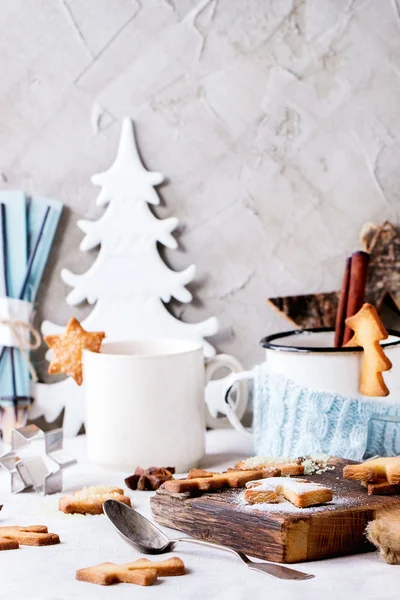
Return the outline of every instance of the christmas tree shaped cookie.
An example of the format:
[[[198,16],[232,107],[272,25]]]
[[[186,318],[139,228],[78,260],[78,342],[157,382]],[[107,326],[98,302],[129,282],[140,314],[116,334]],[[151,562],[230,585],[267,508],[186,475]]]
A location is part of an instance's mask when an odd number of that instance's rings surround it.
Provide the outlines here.
[[[388,334],[373,305],[365,303],[359,311],[353,316],[346,319],[346,325],[354,331],[354,335],[351,339],[345,346],[361,346],[364,350],[364,357],[359,390],[362,395],[369,396],[387,396],[389,391],[383,379],[382,372],[390,369],[392,364],[385,354],[379,342],[388,338]]]

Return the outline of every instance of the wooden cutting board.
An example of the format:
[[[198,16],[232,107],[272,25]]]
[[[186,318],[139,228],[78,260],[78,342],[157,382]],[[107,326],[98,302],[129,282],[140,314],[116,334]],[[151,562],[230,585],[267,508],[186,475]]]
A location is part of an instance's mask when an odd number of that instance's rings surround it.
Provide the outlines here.
[[[194,537],[230,546],[252,556],[276,562],[291,563],[364,552],[374,548],[365,538],[365,528],[368,522],[374,519],[377,512],[400,506],[400,496],[369,496],[359,482],[342,480],[343,465],[351,463],[340,459],[331,459],[330,463],[335,465],[335,469],[320,475],[307,476],[311,480],[331,487],[334,494],[333,503],[301,510],[288,504],[270,505],[264,510],[244,505],[240,499],[244,489],[222,491],[191,497],[187,494],[170,494],[160,489],[151,500],[151,508],[155,519],[159,524],[188,533]]]

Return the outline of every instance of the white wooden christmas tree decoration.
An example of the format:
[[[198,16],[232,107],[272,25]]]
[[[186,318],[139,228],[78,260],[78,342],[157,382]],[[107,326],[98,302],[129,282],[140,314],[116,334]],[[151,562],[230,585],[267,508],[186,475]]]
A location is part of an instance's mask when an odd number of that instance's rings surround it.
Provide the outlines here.
[[[164,337],[192,340],[203,344],[205,356],[214,356],[215,350],[203,337],[215,335],[218,330],[218,320],[213,317],[197,324],[188,324],[178,320],[164,307],[172,298],[185,303],[192,301],[192,296],[185,286],[195,277],[195,266],[191,265],[182,272],[173,272],[162,260],[157,249],[157,242],[171,249],[177,249],[177,242],[171,234],[178,224],[178,218],[159,220],[153,214],[149,206],[159,204],[159,198],[154,187],[163,181],[163,176],[159,173],[147,171],[142,164],[137,148],[130,119],[124,119],[117,157],[109,170],[92,177],[92,182],[102,187],[96,203],[100,206],[107,206],[105,214],[97,221],[78,220],[78,227],[86,234],[79,247],[82,252],[101,246],[96,260],[86,273],[78,276],[67,269],[62,270],[61,277],[72,289],[67,298],[67,303],[74,306],[86,300],[96,306],[82,324],[87,331],[106,331],[108,341],[130,339],[148,339]],[[79,388],[72,379],[68,378],[61,382],[50,384],[36,384],[32,419],[43,414],[48,421],[53,421],[64,407],[64,428],[66,435],[76,435],[84,420],[84,408],[83,387]],[[65,329],[45,320],[41,328],[44,335],[59,333]]]

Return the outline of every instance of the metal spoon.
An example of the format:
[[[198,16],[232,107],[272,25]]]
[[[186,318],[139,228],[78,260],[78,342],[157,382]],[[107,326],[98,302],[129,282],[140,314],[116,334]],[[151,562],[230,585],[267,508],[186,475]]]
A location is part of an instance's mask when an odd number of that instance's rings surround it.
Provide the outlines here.
[[[171,540],[152,523],[132,508],[116,500],[106,500],[103,505],[103,511],[125,541],[137,548],[141,552],[147,554],[158,554],[169,552],[177,542],[186,542],[231,552],[237,556],[251,569],[277,577],[281,579],[298,580],[312,579],[314,575],[305,573],[283,566],[271,563],[256,563],[252,561],[243,553],[229,547],[193,538],[179,538]]]

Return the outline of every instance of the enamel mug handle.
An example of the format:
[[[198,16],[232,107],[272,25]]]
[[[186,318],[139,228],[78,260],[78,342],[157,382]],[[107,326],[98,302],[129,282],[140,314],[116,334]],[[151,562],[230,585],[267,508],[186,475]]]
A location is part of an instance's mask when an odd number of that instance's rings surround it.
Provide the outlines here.
[[[207,384],[205,389],[206,411],[206,426],[214,429],[232,427],[231,421],[227,417],[226,405],[224,400],[227,388],[231,386],[234,381],[234,377],[243,372],[243,367],[235,357],[225,354],[221,354],[206,360],[205,369],[205,376]],[[248,403],[248,385],[243,381],[238,388],[235,400],[232,400],[230,405],[231,411],[235,413],[236,417],[240,421],[244,414]],[[212,379],[213,375],[221,368],[225,368],[230,372],[229,375],[218,379]]]

